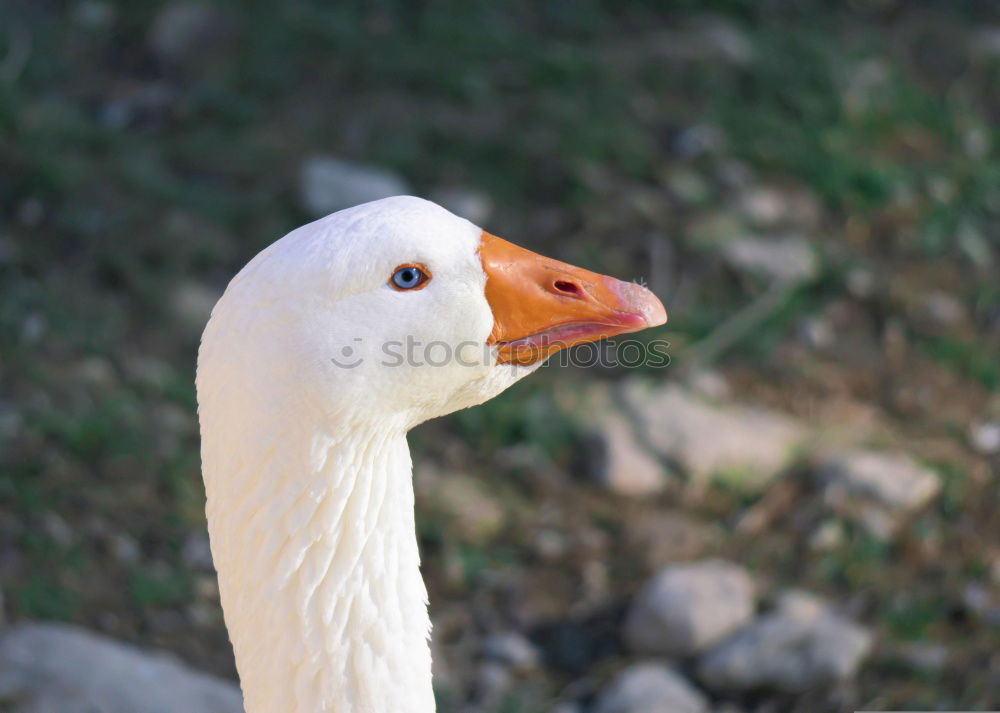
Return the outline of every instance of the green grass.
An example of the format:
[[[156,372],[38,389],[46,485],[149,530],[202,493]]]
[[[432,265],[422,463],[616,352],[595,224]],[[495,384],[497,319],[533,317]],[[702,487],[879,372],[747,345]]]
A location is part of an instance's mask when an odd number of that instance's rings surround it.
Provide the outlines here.
[[[161,571],[150,569],[137,569],[130,576],[130,592],[136,606],[143,610],[157,608],[163,608],[180,605],[191,600],[191,585],[185,572],[179,569],[173,569]]]
[[[580,439],[577,425],[567,419],[550,397],[537,388],[530,388],[526,385],[518,385],[509,391],[478,407],[461,411],[452,416],[452,421],[460,436],[469,441],[478,443],[488,452],[504,447],[527,443],[537,446],[549,457],[564,460],[569,450]]]
[[[63,586],[56,580],[47,576],[31,572],[15,591],[14,596],[18,613],[26,619],[38,619],[68,621],[72,620],[80,604],[80,597],[72,590]]]
[[[940,364],[966,378],[977,381],[990,391],[1000,390],[1000,356],[995,345],[991,345],[987,342],[972,341],[951,336],[920,338],[917,343],[929,356]]]
[[[933,626],[945,618],[947,614],[945,603],[936,598],[924,596],[920,597],[911,596],[903,599],[895,599],[884,614],[884,618],[891,632],[901,639],[911,641],[919,641],[925,639]]]

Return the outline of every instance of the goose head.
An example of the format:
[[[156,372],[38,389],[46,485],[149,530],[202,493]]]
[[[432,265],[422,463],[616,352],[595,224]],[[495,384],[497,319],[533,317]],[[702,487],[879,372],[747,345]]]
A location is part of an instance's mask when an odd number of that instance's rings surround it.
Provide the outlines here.
[[[428,201],[404,195],[356,206],[297,229],[262,252],[235,278],[216,307],[204,339],[200,367],[211,361],[212,352],[224,352],[228,379],[251,385],[260,404],[294,403],[301,410],[339,420],[379,420],[406,429],[428,419],[488,400],[540,366],[554,351],[581,343],[659,325],[667,320],[662,303],[647,289],[546,258],[496,237]]]
[[[667,317],[660,302],[645,289],[537,255],[494,236],[431,203],[412,197],[394,197],[345,210],[297,229],[261,252],[235,277],[213,311],[199,350],[197,385],[208,524],[222,602],[249,713],[375,712],[426,713],[433,711],[426,592],[420,573],[406,431],[422,421],[486,401],[534,370],[558,349],[663,323]]]

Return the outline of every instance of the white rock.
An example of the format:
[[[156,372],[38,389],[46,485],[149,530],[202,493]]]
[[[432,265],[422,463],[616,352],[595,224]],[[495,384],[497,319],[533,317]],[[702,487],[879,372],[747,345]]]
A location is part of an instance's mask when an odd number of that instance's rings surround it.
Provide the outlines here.
[[[807,437],[807,430],[794,420],[771,410],[744,406],[716,406],[693,395],[685,389],[671,385],[647,391],[639,382],[626,386],[625,400],[635,413],[644,439],[660,455],[681,466],[694,484],[704,484],[714,477],[721,478],[746,491],[760,491],[788,466]]]
[[[470,188],[454,187],[442,187],[431,192],[431,200],[453,213],[470,221],[478,226],[482,226],[488,222],[493,213],[494,208],[492,200],[485,194]]]
[[[708,702],[704,695],[671,668],[660,663],[646,662],[632,665],[621,672],[600,695],[594,707],[594,713],[705,713],[708,709]]]
[[[516,632],[504,632],[488,636],[482,643],[482,653],[485,658],[501,663],[517,671],[527,671],[537,668],[540,662],[540,654],[538,648],[522,635]]]
[[[325,156],[313,156],[306,159],[301,167],[300,186],[300,200],[304,210],[316,217],[321,217],[333,212],[356,205],[410,192],[407,185],[397,174],[375,167],[353,163]]]
[[[711,560],[697,563],[673,565],[664,568],[645,585],[632,604],[626,617],[624,635],[627,645],[636,652],[655,655],[684,656],[699,653],[748,622],[754,614],[754,584],[744,568],[723,561]]]
[[[638,444],[626,419],[619,414],[608,412],[590,432],[585,442],[585,458],[584,467],[590,478],[608,490],[619,495],[634,496],[650,495],[663,490],[667,481],[667,475],[661,463]]]
[[[905,454],[870,451],[856,451],[829,457],[817,472],[824,485],[824,494],[828,502],[839,505],[857,501],[867,502],[884,509],[889,515],[905,514],[921,508],[937,494],[941,486],[939,478],[935,472],[921,465]]]
[[[844,544],[844,524],[835,518],[831,518],[819,524],[809,537],[809,547],[818,552],[831,552]]]
[[[976,616],[986,624],[994,626],[1000,626],[1000,599],[994,596],[990,588],[985,585],[976,583],[970,583],[963,588],[962,595],[962,603],[968,611]]]
[[[770,227],[780,222],[785,216],[787,211],[785,197],[778,189],[762,186],[754,186],[741,195],[738,202],[738,206],[743,214],[754,223],[761,226]]]
[[[809,243],[801,239],[793,237],[775,238],[765,238],[748,236],[726,242],[722,248],[722,255],[729,265],[739,271],[759,275],[782,283],[793,284],[810,280],[817,274],[819,265],[816,255]]]
[[[775,612],[787,617],[805,620],[812,620],[829,612],[829,605],[821,598],[814,594],[801,590],[792,589],[782,592],[775,601]]]
[[[965,306],[956,296],[936,289],[925,296],[923,302],[923,308],[928,318],[939,326],[946,327],[952,326],[965,320],[966,316]]]
[[[836,344],[836,331],[830,321],[823,317],[811,316],[803,319],[798,330],[801,341],[811,348],[818,350],[828,349]]]
[[[829,614],[812,617],[791,616],[777,612],[760,618],[722,642],[702,657],[698,667],[699,678],[710,688],[724,691],[772,688],[792,693],[798,693],[837,682],[853,675],[871,648],[872,638],[869,632],[851,621]]]
[[[10,706],[3,709],[12,713],[192,713],[243,713],[242,697],[236,683],[193,671],[166,653],[150,653],[71,626],[51,624],[28,624],[9,629],[0,634],[0,699]]]
[[[989,455],[1000,453],[1000,421],[972,424],[969,430],[969,441],[971,446],[978,452]]]

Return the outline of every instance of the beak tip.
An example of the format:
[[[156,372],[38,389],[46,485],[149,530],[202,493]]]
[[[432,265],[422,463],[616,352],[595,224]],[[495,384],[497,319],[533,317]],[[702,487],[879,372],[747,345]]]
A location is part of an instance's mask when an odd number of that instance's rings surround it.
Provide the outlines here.
[[[624,309],[635,314],[641,315],[646,323],[645,328],[657,327],[667,322],[667,313],[663,304],[650,290],[638,284],[622,282],[613,278],[606,278],[612,290],[619,298]]]
[[[668,316],[664,306],[661,301],[650,292],[650,301],[648,307],[643,313],[647,321],[647,327],[655,327],[665,324],[668,320]]]

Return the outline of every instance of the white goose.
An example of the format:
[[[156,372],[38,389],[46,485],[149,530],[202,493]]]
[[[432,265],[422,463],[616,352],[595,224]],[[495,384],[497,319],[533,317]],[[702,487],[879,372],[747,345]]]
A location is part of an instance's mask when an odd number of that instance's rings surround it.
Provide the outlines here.
[[[295,230],[260,253],[232,280],[205,329],[199,354],[197,384],[208,523],[224,613],[234,650],[247,713],[430,713],[434,711],[426,588],[420,574],[407,431],[425,420],[484,402],[534,370],[547,355],[562,347],[665,323],[663,305],[646,289],[545,258],[501,240],[429,202],[411,197],[394,197],[344,210]]]

